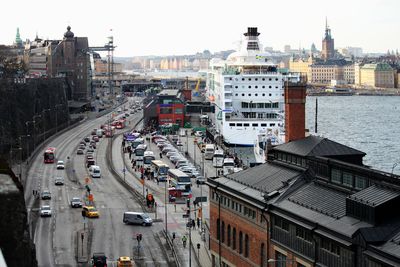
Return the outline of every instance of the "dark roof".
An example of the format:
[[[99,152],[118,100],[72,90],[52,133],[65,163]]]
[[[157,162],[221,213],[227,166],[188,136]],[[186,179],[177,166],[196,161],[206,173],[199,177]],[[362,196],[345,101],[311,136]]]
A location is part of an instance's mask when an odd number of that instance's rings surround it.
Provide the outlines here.
[[[397,243],[399,242],[399,237],[397,236],[393,237],[393,235],[398,233],[399,229],[399,225],[387,225],[389,226],[375,227],[361,228],[360,230],[360,234],[362,235],[364,240],[368,243],[387,242],[391,237],[392,239],[391,240]]]
[[[278,165],[270,163],[265,163],[227,176],[232,180],[252,187],[264,192],[272,192],[278,190],[284,186],[284,183],[289,182],[296,177],[300,176],[301,172]]]
[[[299,205],[323,214],[335,218],[339,218],[345,215],[346,211],[346,194],[318,185],[314,183],[310,183],[310,184],[297,191],[293,195],[288,198],[288,200]]]
[[[352,195],[348,196],[348,198],[354,201],[362,203],[368,206],[375,207],[380,205],[400,196],[400,192],[396,191],[390,189],[375,185],[373,185]]]
[[[350,65],[353,63],[348,61],[347,61],[343,59],[328,59],[330,60],[319,61],[312,64],[311,66],[341,66]]]
[[[279,151],[285,152],[301,156],[332,156],[355,155],[359,155],[363,156],[367,155],[363,152],[341,144],[326,138],[311,135],[305,138],[280,145],[275,147],[274,150]]]

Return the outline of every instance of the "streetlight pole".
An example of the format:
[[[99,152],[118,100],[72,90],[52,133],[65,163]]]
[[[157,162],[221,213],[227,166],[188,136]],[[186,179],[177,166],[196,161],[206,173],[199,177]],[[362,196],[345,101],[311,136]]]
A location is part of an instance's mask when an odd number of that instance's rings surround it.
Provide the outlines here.
[[[27,121],[25,122],[26,128],[26,136],[31,136],[29,135],[29,131],[28,124],[30,123],[34,123],[34,121]],[[32,130],[32,134],[34,138],[34,133]],[[29,155],[30,149],[29,151],[29,146],[28,148],[28,153]],[[28,157],[28,155],[26,156]]]

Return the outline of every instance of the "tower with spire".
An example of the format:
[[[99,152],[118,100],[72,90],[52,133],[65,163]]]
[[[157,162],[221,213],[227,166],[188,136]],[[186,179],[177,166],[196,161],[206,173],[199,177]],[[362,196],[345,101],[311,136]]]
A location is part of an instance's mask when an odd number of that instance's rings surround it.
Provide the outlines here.
[[[23,45],[22,39],[20,37],[19,26],[17,29],[15,41],[14,45],[19,48],[21,48]]]
[[[322,41],[322,50],[321,55],[322,59],[326,60],[331,59],[334,57],[334,40],[331,35],[331,30],[328,25],[327,19],[326,17],[325,34],[324,38]]]

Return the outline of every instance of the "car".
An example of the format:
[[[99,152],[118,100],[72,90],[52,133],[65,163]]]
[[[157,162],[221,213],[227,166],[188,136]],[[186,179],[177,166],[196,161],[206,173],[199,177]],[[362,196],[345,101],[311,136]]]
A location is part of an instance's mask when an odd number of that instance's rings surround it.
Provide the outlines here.
[[[94,152],[94,150],[93,146],[89,146],[89,149],[88,147],[87,152]]]
[[[56,168],[59,169],[65,169],[64,161],[61,160],[57,161],[57,163]]]
[[[206,180],[204,176],[197,176],[196,179],[196,184],[205,184]]]
[[[136,111],[132,110],[131,109],[130,114],[134,114],[135,112]]]
[[[175,150],[172,150],[168,152],[167,151],[166,156],[169,158],[172,156],[180,154],[179,153],[179,152]]]
[[[51,199],[51,195],[50,191],[46,189],[47,190],[43,190],[41,193],[41,199],[44,200],[48,199],[49,200]]]
[[[96,134],[95,136],[92,137],[94,138],[92,138],[95,142],[99,142],[99,138]]]
[[[84,150],[79,148],[77,150],[77,154],[80,155],[84,154]]]
[[[118,258],[117,263],[117,267],[133,267],[132,261],[130,257],[126,256],[122,256]]]
[[[180,146],[184,146],[183,145],[182,141],[177,141],[176,144],[178,147]]]
[[[170,146],[166,146],[168,147],[164,147],[162,150],[162,153],[165,154],[168,152],[175,150],[174,149],[174,148]]]
[[[177,135],[173,135],[171,138],[171,140],[175,143],[177,143],[178,139],[179,141],[179,136]]]
[[[42,207],[41,205],[40,212],[40,216],[43,217],[51,217],[52,213],[51,211],[51,207],[48,205],[43,205]]]
[[[123,114],[126,116],[124,117],[129,117],[131,115],[128,113]]]
[[[86,146],[80,145],[79,145],[78,149],[85,150],[86,148]]]
[[[71,207],[74,208],[78,208],[82,207],[82,203],[80,198],[78,197],[73,197],[70,202]]]
[[[86,142],[90,142],[90,137],[85,137],[84,140]]]
[[[93,129],[91,132],[92,137],[93,136],[97,134],[97,129]]]
[[[86,147],[86,142],[85,141],[81,141],[79,145],[82,146]]]
[[[97,218],[99,217],[99,213],[97,209],[93,206],[83,206],[82,211],[82,216],[90,218]]]
[[[64,178],[62,177],[56,177],[55,180],[55,185],[64,185]]]
[[[177,154],[179,155],[172,156],[169,158],[170,160],[173,164],[176,164],[177,161],[182,159],[183,157],[184,156]]]
[[[91,261],[93,267],[107,267],[107,256],[106,258],[105,253],[99,252],[94,252]]]

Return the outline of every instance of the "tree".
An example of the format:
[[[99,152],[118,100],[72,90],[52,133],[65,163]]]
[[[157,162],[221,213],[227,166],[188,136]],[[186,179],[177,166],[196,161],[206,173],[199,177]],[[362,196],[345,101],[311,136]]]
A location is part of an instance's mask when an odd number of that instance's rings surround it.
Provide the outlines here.
[[[18,57],[18,56],[15,50],[11,47],[3,45],[0,45],[0,78],[8,78],[23,77],[26,71],[26,68],[24,63],[22,59]]]

